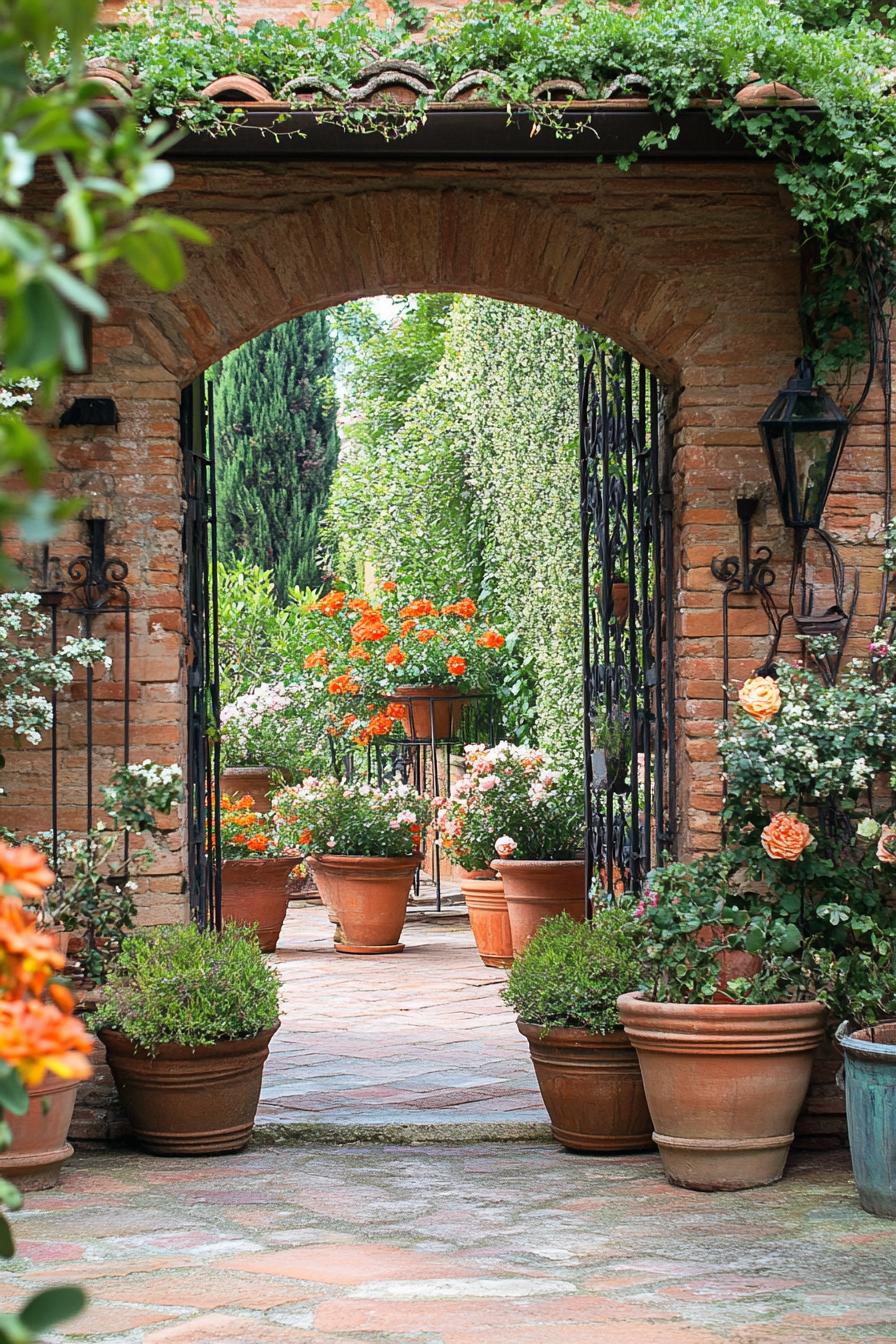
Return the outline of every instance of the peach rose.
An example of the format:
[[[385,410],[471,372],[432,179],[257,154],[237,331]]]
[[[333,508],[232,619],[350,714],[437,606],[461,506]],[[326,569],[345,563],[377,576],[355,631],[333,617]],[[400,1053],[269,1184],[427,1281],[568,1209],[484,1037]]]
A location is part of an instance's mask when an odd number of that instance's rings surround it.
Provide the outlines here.
[[[781,695],[778,683],[774,678],[766,676],[748,678],[741,687],[738,697],[741,707],[752,717],[761,722],[768,721],[778,713],[781,707]]]
[[[882,863],[896,864],[896,840],[896,825],[884,824],[881,829],[877,850],[877,858]]]
[[[761,844],[770,858],[795,862],[812,842],[812,834],[809,826],[794,815],[784,812],[779,812],[774,815],[761,834]]]

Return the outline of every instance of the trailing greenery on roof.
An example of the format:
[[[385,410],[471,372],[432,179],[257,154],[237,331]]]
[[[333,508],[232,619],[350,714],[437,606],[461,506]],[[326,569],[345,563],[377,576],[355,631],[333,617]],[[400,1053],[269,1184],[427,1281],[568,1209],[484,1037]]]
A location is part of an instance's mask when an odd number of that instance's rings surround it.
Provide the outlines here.
[[[429,104],[457,94],[457,84],[476,71],[475,97],[495,105],[525,109],[535,120],[568,134],[560,113],[569,93],[560,88],[538,93],[545,81],[572,80],[576,98],[595,101],[623,93],[647,97],[662,124],[646,136],[641,148],[661,147],[678,136],[678,114],[701,99],[714,122],[743,134],[759,156],[773,158],[780,183],[791,192],[794,216],[803,224],[822,283],[815,296],[815,320],[828,346],[843,323],[847,324],[825,359],[827,369],[860,352],[859,327],[847,301],[857,257],[872,248],[877,257],[890,254],[896,191],[896,42],[886,29],[890,6],[820,0],[644,0],[633,14],[601,0],[570,0],[556,8],[481,0],[436,19],[421,33],[425,14],[404,0],[396,0],[392,23],[378,27],[359,0],[324,27],[303,20],[288,28],[263,20],[240,32],[231,0],[218,7],[170,2],[137,7],[128,26],[98,31],[88,39],[85,57],[120,70],[123,88],[148,118],[160,115],[197,130],[224,135],[247,114],[202,95],[215,78],[238,74],[258,80],[275,100],[316,110],[317,115],[362,133],[411,134],[426,116]],[[818,118],[807,118],[804,106],[751,101],[744,88],[777,82],[818,104]],[[36,78],[44,87],[68,69],[71,58],[62,43]],[[381,67],[369,81],[376,60],[387,61],[408,102],[393,102]],[[396,69],[395,61],[413,62],[413,72]]]

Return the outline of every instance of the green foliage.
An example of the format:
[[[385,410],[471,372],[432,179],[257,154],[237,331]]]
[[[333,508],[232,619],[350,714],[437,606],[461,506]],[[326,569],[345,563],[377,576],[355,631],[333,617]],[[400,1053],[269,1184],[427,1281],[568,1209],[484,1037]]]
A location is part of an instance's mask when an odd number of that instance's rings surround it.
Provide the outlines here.
[[[635,73],[648,80],[650,101],[665,129],[647,133],[641,148],[661,148],[679,135],[679,115],[697,99],[711,99],[706,115],[749,141],[758,155],[773,159],[780,183],[791,193],[793,213],[816,248],[818,277],[824,290],[830,275],[843,273],[838,260],[880,242],[892,243],[896,178],[896,108],[881,73],[896,68],[896,42],[888,32],[892,6],[823,0],[643,0],[636,11],[586,0],[536,7],[481,0],[437,19],[421,42],[413,9],[402,5],[394,21],[380,28],[359,0],[324,28],[313,17],[290,28],[262,20],[240,34],[230,4],[216,14],[208,4],[188,9],[178,2],[143,7],[135,24],[92,35],[88,54],[132,62],[142,74],[136,102],[145,115],[171,116],[181,124],[224,133],[243,115],[205,101],[190,105],[206,82],[237,69],[261,78],[276,94],[296,74],[317,74],[336,90],[318,116],[357,132],[377,131],[389,137],[412,133],[425,117],[425,98],[408,107],[359,108],[351,104],[347,93],[373,48],[383,56],[412,59],[426,67],[438,98],[461,75],[474,68],[490,72],[487,96],[495,105],[524,107],[536,123],[573,134],[559,125],[556,105],[532,104],[531,91],[544,78],[568,77],[582,83],[589,98],[601,98],[615,79]],[[831,294],[814,313],[823,323],[808,342],[819,367],[828,375],[856,351],[859,323],[853,313],[845,339],[833,309],[842,307]],[[786,106],[748,113],[734,99],[752,69],[765,81],[779,81],[816,100],[822,114],[815,122]],[[39,76],[48,83],[70,67],[65,44],[58,44]]]
[[[222,702],[227,704],[262,683],[290,679],[302,668],[305,658],[315,647],[315,624],[308,614],[308,608],[315,595],[310,589],[293,588],[282,605],[278,602],[272,571],[238,560],[218,567],[218,617],[220,660],[220,678]]]
[[[310,778],[300,785],[282,790],[273,800],[276,843],[281,850],[303,856],[333,854],[372,857],[409,857],[421,848],[422,829],[429,817],[430,804],[408,785],[397,779],[382,790],[367,784],[329,778]]]
[[[0,360],[6,384],[39,378],[48,402],[64,366],[83,369],[82,317],[105,320],[108,306],[94,287],[101,272],[120,260],[154,288],[170,288],[184,276],[183,242],[206,242],[205,233],[185,220],[143,207],[146,200],[170,184],[174,171],[161,158],[168,146],[165,124],[150,119],[143,124],[126,110],[109,120],[90,108],[93,91],[79,79],[80,61],[66,62],[58,85],[36,94],[29,89],[29,46],[39,59],[51,59],[56,46],[79,48],[93,26],[96,7],[87,0],[12,0],[0,17]],[[0,477],[27,488],[10,492],[0,487],[0,533],[13,522],[30,543],[49,539],[57,522],[77,508],[77,500],[59,504],[40,488],[52,460],[41,436],[24,424],[16,408],[0,410]],[[50,162],[55,192],[40,216],[28,216],[22,208],[30,186]],[[13,566],[0,553],[0,585],[21,581]]]
[[[226,357],[213,372],[217,442],[218,553],[225,565],[256,565],[271,572],[278,603],[285,604],[294,588],[316,587],[322,579],[318,560],[318,529],[338,451],[333,383],[333,349],[326,314],[315,312],[294,319],[256,337]]]
[[[91,1030],[115,1029],[152,1054],[163,1043],[195,1047],[227,1040],[248,1039],[276,1025],[278,1010],[278,975],[265,959],[254,934],[243,926],[228,923],[222,932],[202,931],[193,923],[155,927],[128,937],[109,976],[101,1003],[90,1019]]]
[[[640,988],[640,967],[637,946],[638,931],[627,908],[615,906],[596,913],[593,923],[579,923],[564,913],[546,921],[511,967],[502,996],[523,1021],[548,1029],[572,1027],[603,1035],[620,1029],[617,1000],[620,995]]]
[[[376,400],[380,364],[366,368],[363,348],[348,373],[345,398],[349,421],[360,410],[364,434],[345,449],[334,479],[327,526],[338,542],[337,565],[342,572],[360,573],[368,560],[378,574],[397,578],[404,592],[426,592],[441,600],[469,591],[487,619],[515,632],[506,639],[507,673],[497,689],[507,733],[521,740],[533,739],[565,756],[579,750],[580,651],[576,327],[560,317],[496,301],[467,296],[454,300],[435,329],[421,317],[407,337],[401,329],[416,309],[378,338],[378,351],[408,345],[414,349],[414,389],[402,405],[390,389],[381,415]],[[432,343],[428,365],[417,348],[421,335]]]

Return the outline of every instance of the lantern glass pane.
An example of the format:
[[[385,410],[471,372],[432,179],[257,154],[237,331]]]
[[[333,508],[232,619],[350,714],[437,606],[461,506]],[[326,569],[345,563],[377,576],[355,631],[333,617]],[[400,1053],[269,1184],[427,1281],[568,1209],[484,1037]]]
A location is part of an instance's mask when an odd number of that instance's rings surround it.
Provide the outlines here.
[[[796,505],[801,516],[798,520],[813,524],[820,516],[829,469],[833,432],[829,430],[795,428],[793,436],[797,491]]]

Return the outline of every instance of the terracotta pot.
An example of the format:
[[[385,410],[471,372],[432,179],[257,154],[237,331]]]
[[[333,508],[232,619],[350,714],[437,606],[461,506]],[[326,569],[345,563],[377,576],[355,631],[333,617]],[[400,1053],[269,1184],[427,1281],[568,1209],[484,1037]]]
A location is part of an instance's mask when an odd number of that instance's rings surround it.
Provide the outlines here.
[[[221,866],[222,886],[222,915],[224,920],[257,927],[259,944],[264,952],[274,952],[284,922],[288,901],[286,886],[287,880],[296,863],[295,856],[277,857],[259,857],[224,860]]]
[[[546,1031],[540,1026],[517,1019],[517,1027],[527,1040],[541,1095],[549,1115],[553,1136],[572,1151],[597,1152],[631,1151],[653,1147],[652,1128],[636,1053],[622,1029],[602,1036],[577,1028],[557,1028]]]
[[[629,614],[630,598],[629,585],[627,580],[614,580],[611,585],[611,609],[613,617],[620,622],[626,620]]]
[[[639,1058],[648,1103],[667,1177],[674,1184],[701,1190],[734,1190],[770,1184],[781,1178],[793,1137],[794,1123],[807,1092],[814,1054],[823,1036],[828,1015],[819,1002],[761,1005],[656,1003],[639,994],[625,994],[618,1000],[621,1020]]]
[[[751,980],[761,968],[761,957],[741,950],[722,949],[715,958],[719,967],[719,986],[713,997],[713,1003],[728,1003],[733,1002],[727,992],[729,981],[742,978]],[[724,928],[718,925],[706,925],[696,931],[695,940],[699,947],[705,947],[724,936]]]
[[[236,1152],[245,1147],[252,1132],[269,1043],[280,1023],[250,1039],[226,1040],[193,1049],[173,1044],[160,1045],[152,1056],[120,1032],[106,1029],[100,1032],[122,1104],[138,1142],[150,1152],[172,1155],[198,1155]]]
[[[307,862],[331,919],[338,927],[333,939],[335,951],[354,954],[374,954],[400,952],[405,947],[399,940],[404,924],[411,885],[423,857],[418,854],[394,858],[328,855],[309,858]]]
[[[222,771],[220,778],[220,794],[239,798],[248,795],[253,799],[253,810],[263,813],[270,812],[272,796],[278,790],[272,786],[272,770],[266,767],[231,767]]]
[[[49,1189],[58,1183],[61,1166],[74,1152],[67,1140],[79,1082],[47,1074],[40,1084],[28,1088],[29,1102],[28,1110],[21,1116],[4,1113],[12,1134],[11,1147],[0,1155],[0,1174],[25,1191]]]
[[[464,897],[469,915],[471,928],[481,960],[486,966],[506,968],[512,964],[513,950],[510,924],[502,879],[487,874],[479,879],[468,875],[460,881],[461,892]]]
[[[399,707],[403,712],[399,720],[409,738],[429,742],[434,736],[436,740],[449,740],[458,736],[462,714],[467,697],[451,686],[430,686],[426,687],[397,687],[389,698],[389,703]]]
[[[495,859],[490,866],[502,877],[510,924],[514,956],[519,955],[545,920],[564,911],[579,922],[585,920],[585,866],[583,860],[535,860]]]

